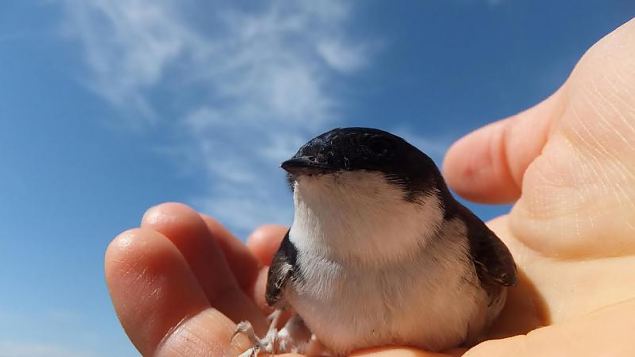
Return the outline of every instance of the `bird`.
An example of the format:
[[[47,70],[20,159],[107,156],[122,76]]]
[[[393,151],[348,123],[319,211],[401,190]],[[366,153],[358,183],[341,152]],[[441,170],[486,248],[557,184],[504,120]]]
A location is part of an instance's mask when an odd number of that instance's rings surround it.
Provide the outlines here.
[[[311,341],[317,341],[326,355],[342,356],[361,348],[394,345],[406,345],[431,351],[440,351],[459,346],[469,346],[479,341],[505,305],[508,287],[516,284],[516,266],[508,248],[485,223],[453,197],[436,165],[431,158],[399,136],[374,128],[351,127],[333,129],[310,140],[299,149],[295,155],[281,164],[293,193],[294,211],[293,221],[272,261],[268,274],[265,297],[268,304],[275,308],[268,333],[263,339],[256,337],[248,321],[239,323],[236,332],[248,334],[255,345],[242,355],[256,355],[260,352],[307,352]],[[277,327],[283,310],[293,311],[293,316],[280,331]]]

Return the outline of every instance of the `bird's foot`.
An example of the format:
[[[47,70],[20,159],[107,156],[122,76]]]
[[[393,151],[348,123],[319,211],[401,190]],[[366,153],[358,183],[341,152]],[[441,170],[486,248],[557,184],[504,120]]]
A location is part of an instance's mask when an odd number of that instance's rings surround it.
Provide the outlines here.
[[[251,347],[240,355],[240,357],[256,357],[261,353],[265,353],[268,355],[272,355],[276,353],[276,339],[278,332],[275,328],[273,329],[270,328],[265,337],[259,338],[256,334],[253,327],[249,321],[242,321],[236,326],[236,330],[232,336],[232,340],[239,334],[243,334],[251,341],[252,347]]]
[[[275,353],[275,340],[277,331],[273,332],[272,334],[270,330],[264,338],[259,338],[256,334],[251,323],[248,321],[243,321],[238,324],[234,333],[232,336],[232,340],[239,334],[243,334],[248,337],[252,345],[249,349],[242,353],[239,357],[256,357],[262,352],[272,355]]]
[[[264,338],[259,338],[256,334],[251,323],[248,321],[243,321],[238,324],[232,336],[232,340],[239,334],[247,335],[253,346],[239,356],[241,357],[255,357],[259,355],[259,353],[264,352],[270,355],[275,354],[277,349],[276,347],[278,335],[277,325],[282,312],[281,310],[276,310],[267,318],[270,323],[268,331]]]

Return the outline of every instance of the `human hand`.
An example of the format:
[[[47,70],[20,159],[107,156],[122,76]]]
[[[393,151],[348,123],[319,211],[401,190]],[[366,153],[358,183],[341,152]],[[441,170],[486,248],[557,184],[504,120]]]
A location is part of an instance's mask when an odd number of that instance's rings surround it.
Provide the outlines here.
[[[484,342],[468,351],[465,356],[635,356],[635,195],[635,19],[631,21],[600,41],[587,52],[564,85],[553,95],[542,103],[518,115],[487,126],[460,140],[448,152],[444,167],[448,183],[460,194],[469,199],[485,202],[516,202],[510,214],[492,221],[490,226],[509,247],[520,270],[521,278],[518,286],[511,289],[507,305],[491,332],[492,336],[503,339]],[[538,329],[542,322],[548,322],[549,326]]]
[[[264,299],[267,268],[286,231],[286,227],[276,226],[261,227],[251,235],[246,246],[214,220],[179,203],[167,203],[149,209],[143,217],[140,227],[122,233],[111,242],[106,253],[106,278],[114,306],[123,327],[136,348],[145,356],[236,356],[250,347],[248,339],[240,334],[230,343],[237,321],[249,320],[261,336],[266,330],[265,316],[271,312]]]
[[[492,339],[465,351],[457,350],[451,353],[469,356],[602,355],[630,356],[635,354],[635,248],[635,59],[635,19],[599,42],[585,55],[563,87],[543,103],[514,117],[490,125],[461,140],[451,148],[446,159],[445,172],[449,185],[467,198],[485,202],[516,202],[510,215],[491,221],[491,227],[506,243],[515,257],[520,273],[519,285],[510,290],[508,303],[490,334]],[[265,329],[264,315],[268,312],[264,299],[265,268],[285,230],[280,227],[269,226],[254,232],[246,247],[215,221],[179,204],[166,204],[151,209],[145,215],[140,228],[122,233],[111,243],[106,254],[106,277],[115,308],[129,337],[142,354],[202,356],[233,355],[248,348],[248,341],[240,334],[232,347],[229,342],[235,327],[234,321],[250,320],[260,333]],[[390,348],[365,352],[369,355],[439,356],[411,349]]]

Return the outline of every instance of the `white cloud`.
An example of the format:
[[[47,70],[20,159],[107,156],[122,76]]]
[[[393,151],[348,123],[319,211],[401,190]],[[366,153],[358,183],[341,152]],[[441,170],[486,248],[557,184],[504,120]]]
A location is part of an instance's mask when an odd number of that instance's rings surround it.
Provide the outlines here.
[[[187,8],[192,3],[167,0],[146,1],[136,0],[62,0],[67,16],[66,33],[81,44],[94,90],[115,106],[129,113],[128,117],[138,117],[186,132],[185,149],[178,148],[174,151],[189,153],[188,162],[200,162],[209,180],[209,190],[198,197],[198,205],[235,228],[245,231],[257,224],[271,221],[289,224],[291,204],[284,193],[287,189],[278,164],[312,135],[333,125],[342,114],[337,110],[342,104],[335,95],[338,73],[352,74],[368,65],[369,46],[362,40],[347,38],[345,27],[350,19],[350,9],[345,3],[336,1],[276,1],[254,4],[248,9],[237,5],[199,4],[198,8]],[[172,120],[161,114],[166,108],[175,113]],[[195,21],[198,12],[206,13],[205,21]],[[156,91],[165,91],[169,92],[157,99]],[[175,98],[171,103],[164,98]]]
[[[66,13],[66,33],[80,43],[91,75],[89,85],[113,105],[128,113],[134,124],[151,122],[186,134],[181,146],[158,150],[171,158],[198,167],[186,171],[202,170],[208,179],[208,190],[191,199],[197,206],[244,233],[256,225],[267,222],[289,223],[292,208],[278,163],[291,155],[310,137],[339,123],[342,115],[339,109],[346,104],[335,95],[340,74],[353,75],[370,64],[370,56],[377,48],[377,40],[348,38],[346,28],[352,12],[347,3],[336,1],[277,1],[255,4],[249,9],[233,5],[195,3],[170,0],[143,1],[138,0],[61,0]],[[404,127],[397,127],[395,131],[440,162],[451,140],[446,137],[434,138],[423,137]],[[197,11],[205,14],[203,23],[193,21]],[[170,111],[170,116],[157,114]],[[157,91],[166,92],[159,97]]]
[[[363,47],[358,47],[353,50],[345,47],[352,44],[344,44],[337,40],[326,40],[318,44],[317,48],[320,55],[321,55],[328,65],[337,70],[344,73],[350,73],[362,68],[366,65],[366,57],[363,55],[368,51],[363,50]]]
[[[85,58],[93,74],[93,88],[118,107],[132,106],[147,119],[154,115],[151,105],[147,103],[143,91],[149,89],[160,81],[167,66],[184,54],[188,47],[198,42],[198,38],[179,22],[171,20],[169,15],[173,13],[170,2],[160,1],[155,3],[139,0],[116,1],[102,0],[83,1],[79,0],[62,0],[67,14],[66,30],[67,34],[78,39],[84,47]]]

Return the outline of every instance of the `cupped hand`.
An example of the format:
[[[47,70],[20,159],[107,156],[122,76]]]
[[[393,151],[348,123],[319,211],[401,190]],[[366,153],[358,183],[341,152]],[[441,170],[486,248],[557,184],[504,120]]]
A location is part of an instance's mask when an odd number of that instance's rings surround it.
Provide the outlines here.
[[[468,350],[450,351],[451,355],[480,356],[635,356],[635,170],[635,19],[599,42],[583,57],[566,83],[550,98],[530,110],[480,129],[456,143],[447,154],[444,170],[448,182],[455,191],[469,199],[485,202],[516,202],[510,214],[492,221],[490,226],[510,248],[519,267],[520,281],[510,292],[507,305],[490,333],[489,339]],[[261,334],[266,328],[265,316],[269,311],[264,300],[264,286],[267,266],[285,231],[285,227],[269,226],[258,229],[244,245],[214,220],[180,204],[163,204],[149,210],[144,216],[140,227],[123,233],[113,240],[106,253],[106,277],[115,309],[128,336],[143,355],[190,356],[209,356],[236,355],[248,348],[249,341],[241,334],[230,344],[236,321],[249,320]],[[406,348],[389,348],[359,353],[369,355],[442,356]]]
[[[135,346],[144,356],[236,356],[250,347],[248,339],[240,334],[232,341],[236,321],[249,320],[261,336],[266,330],[265,316],[271,312],[264,299],[267,268],[287,228],[280,226],[267,226],[259,228],[249,238],[246,246],[212,218],[198,213],[185,205],[177,203],[166,203],[149,209],[143,217],[140,227],[122,233],[111,242],[106,253],[106,278],[115,309],[124,329]]]
[[[593,46],[582,58],[565,84],[547,100],[523,113],[487,126],[458,141],[447,153],[444,170],[449,184],[463,197],[482,202],[516,202],[509,215],[494,220],[489,226],[505,241],[513,254],[521,274],[520,284],[511,290],[508,303],[491,335],[500,339],[485,342],[469,350],[466,356],[635,356],[635,182],[635,20],[631,20]]]

